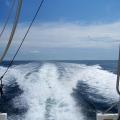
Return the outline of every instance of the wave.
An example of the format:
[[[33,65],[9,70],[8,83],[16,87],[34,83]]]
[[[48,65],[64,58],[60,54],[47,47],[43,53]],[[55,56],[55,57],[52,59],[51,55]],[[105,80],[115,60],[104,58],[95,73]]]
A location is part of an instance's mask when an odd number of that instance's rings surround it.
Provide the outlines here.
[[[86,118],[83,111],[82,110],[82,104],[80,105],[77,104],[76,100],[72,94],[75,91],[72,89],[81,89],[81,91],[86,97],[87,95],[88,100],[101,102],[112,103],[117,101],[118,100],[118,96],[115,89],[116,80],[116,76],[114,73],[104,70],[98,65],[89,66],[81,64],[65,63],[46,63],[42,64],[36,63],[28,63],[30,64],[23,65],[19,65],[13,66],[3,80],[6,87],[4,88],[6,88],[12,84],[12,85],[16,85],[16,83],[21,91],[19,94],[14,96],[11,100],[12,104],[13,104],[14,108],[25,109],[25,110],[22,115],[16,114],[10,114],[9,119],[22,120],[85,120]],[[0,67],[0,75],[5,69],[5,67]],[[86,85],[86,87],[85,88],[81,85]],[[102,96],[101,98],[96,96]],[[6,91],[5,89],[6,93],[7,95],[7,89]]]

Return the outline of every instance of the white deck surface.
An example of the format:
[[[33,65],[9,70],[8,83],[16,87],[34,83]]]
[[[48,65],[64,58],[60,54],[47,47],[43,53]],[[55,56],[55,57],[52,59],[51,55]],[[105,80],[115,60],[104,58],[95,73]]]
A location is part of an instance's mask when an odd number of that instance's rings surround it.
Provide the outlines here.
[[[0,113],[0,120],[7,120],[7,113]]]
[[[97,113],[97,120],[117,120],[118,116],[118,114],[107,114]]]

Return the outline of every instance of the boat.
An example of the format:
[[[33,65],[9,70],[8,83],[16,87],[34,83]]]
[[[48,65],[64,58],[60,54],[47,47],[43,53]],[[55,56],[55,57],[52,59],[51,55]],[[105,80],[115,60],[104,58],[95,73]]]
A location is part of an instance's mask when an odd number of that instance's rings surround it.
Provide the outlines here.
[[[21,10],[23,0],[18,0],[18,3],[16,13],[14,20],[13,26],[11,32],[8,42],[2,55],[0,59],[0,63],[2,62],[7,53],[7,51],[8,51],[13,39],[18,23]],[[120,106],[120,101],[117,103],[116,103],[105,111],[105,112],[100,113],[96,113],[96,120],[120,120],[120,107],[118,107],[118,113],[109,113],[109,112],[112,108],[116,106]],[[0,77],[0,89],[1,97],[2,97],[4,92],[3,91],[3,85],[4,87],[2,80],[2,79],[6,73],[13,63],[14,60],[22,45],[32,25],[42,5],[44,1],[45,0],[42,0],[35,14],[35,15],[32,20],[29,27],[28,28],[25,35],[22,40],[20,45],[17,50],[7,69],[4,74]],[[120,46],[119,48],[119,52],[118,67],[117,77],[116,88],[118,94],[120,95],[119,85],[120,71]],[[0,113],[0,120],[7,120],[7,113]],[[7,22],[6,22],[1,33],[3,33],[5,29]],[[9,15],[7,19],[6,21],[8,21]],[[3,34],[0,34],[0,38],[1,36]],[[15,3],[15,0],[14,1]]]

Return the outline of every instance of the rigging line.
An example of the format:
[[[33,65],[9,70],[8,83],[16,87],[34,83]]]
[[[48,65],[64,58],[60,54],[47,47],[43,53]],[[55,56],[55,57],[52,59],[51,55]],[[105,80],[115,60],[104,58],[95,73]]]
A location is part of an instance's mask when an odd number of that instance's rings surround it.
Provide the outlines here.
[[[6,19],[4,24],[3,27],[2,31],[0,33],[0,39],[3,34],[5,30],[9,20],[12,12],[15,4],[15,0],[13,0],[11,7]]]
[[[113,103],[108,109],[103,112],[103,114],[106,114],[107,113],[111,110],[116,106],[117,106],[119,102],[115,102],[117,103]]]
[[[118,62],[118,66],[117,70],[118,68],[117,72],[117,76],[116,89],[119,96],[120,94],[119,86],[120,78],[120,45],[119,47],[119,55]]]
[[[20,50],[20,49],[22,46],[31,28],[38,14],[41,9],[42,6],[45,0],[42,0],[40,3],[38,8],[29,26],[20,44],[20,45],[17,50],[14,56],[13,57],[13,58],[8,66],[6,70],[1,77],[1,80],[3,78],[13,63],[15,58]]]
[[[120,78],[120,44],[119,46],[119,54],[118,65],[117,78],[116,87],[119,97],[118,110],[118,119],[116,120],[120,120],[120,90],[119,86]]]
[[[0,63],[1,63],[5,56],[10,46],[14,36],[16,29],[19,19],[21,9],[22,5],[22,0],[18,0],[18,4],[16,13],[15,18],[15,19],[11,33],[9,39],[8,43],[0,59]]]

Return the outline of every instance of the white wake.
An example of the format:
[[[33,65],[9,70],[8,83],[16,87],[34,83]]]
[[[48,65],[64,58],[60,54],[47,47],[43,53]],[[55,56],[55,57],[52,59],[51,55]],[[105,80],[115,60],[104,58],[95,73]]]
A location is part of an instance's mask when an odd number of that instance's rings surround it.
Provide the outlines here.
[[[73,91],[72,89],[76,87],[78,81],[82,81],[90,86],[89,91],[97,94],[102,96],[106,98],[107,102],[116,102],[118,99],[118,97],[115,89],[116,75],[112,73],[102,69],[100,66],[89,66],[76,64],[68,63],[59,63],[59,67],[55,64],[50,63],[46,63],[41,66],[38,65],[40,64],[35,64],[31,63],[31,64],[15,66],[13,67],[4,79],[5,84],[10,84],[10,79],[14,77],[16,81],[20,88],[24,91],[23,94],[18,97],[16,97],[13,101],[15,107],[27,107],[28,109],[27,113],[23,116],[22,117],[23,120],[83,120],[86,118],[85,117],[81,110],[80,105],[78,108],[74,98],[70,95]],[[0,74],[4,71],[5,68],[1,67]],[[60,67],[63,69],[62,73],[61,75]]]

